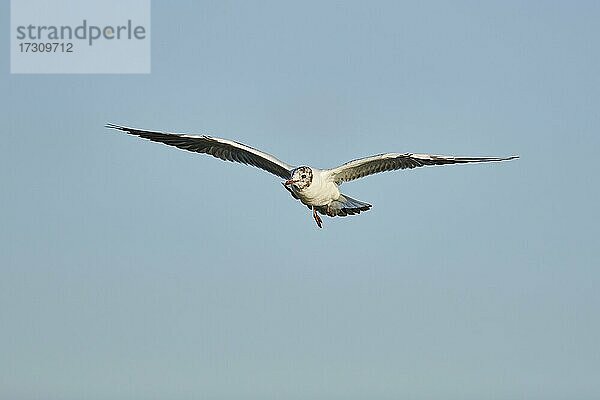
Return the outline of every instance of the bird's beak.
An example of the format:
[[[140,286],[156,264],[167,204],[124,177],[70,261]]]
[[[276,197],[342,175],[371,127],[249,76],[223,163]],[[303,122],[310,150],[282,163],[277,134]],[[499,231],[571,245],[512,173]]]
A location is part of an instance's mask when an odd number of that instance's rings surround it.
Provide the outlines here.
[[[295,183],[299,181],[291,179],[290,180],[286,180],[283,184],[287,186]]]

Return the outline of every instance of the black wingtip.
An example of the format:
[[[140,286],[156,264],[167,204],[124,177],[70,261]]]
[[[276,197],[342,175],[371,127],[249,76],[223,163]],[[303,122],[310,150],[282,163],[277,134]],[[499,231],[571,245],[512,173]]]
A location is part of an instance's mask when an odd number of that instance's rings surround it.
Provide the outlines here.
[[[117,130],[124,131],[128,130],[127,129],[127,128],[123,126],[111,123],[106,123],[104,126],[105,128]]]

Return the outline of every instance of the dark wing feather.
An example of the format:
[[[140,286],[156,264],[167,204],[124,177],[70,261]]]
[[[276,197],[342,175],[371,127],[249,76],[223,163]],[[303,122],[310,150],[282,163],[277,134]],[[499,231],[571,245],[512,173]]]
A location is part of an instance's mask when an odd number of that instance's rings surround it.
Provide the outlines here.
[[[436,165],[460,164],[469,163],[494,162],[508,160],[518,158],[518,156],[502,157],[466,157],[420,154],[406,153],[402,154],[398,153],[386,153],[351,161],[333,169],[327,170],[332,180],[338,184],[381,172],[402,169],[411,169],[417,167]]]
[[[281,161],[269,154],[240,143],[234,141],[203,135],[202,136],[182,134],[151,131],[143,130],[111,124],[106,124],[107,128],[118,130],[132,135],[173,146],[189,151],[208,154],[223,160],[242,163],[260,168],[284,179],[289,179],[293,166]]]

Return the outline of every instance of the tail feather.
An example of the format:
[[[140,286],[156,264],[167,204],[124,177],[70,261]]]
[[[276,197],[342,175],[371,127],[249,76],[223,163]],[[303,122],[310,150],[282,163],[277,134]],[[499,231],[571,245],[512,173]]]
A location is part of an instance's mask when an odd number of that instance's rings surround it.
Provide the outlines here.
[[[331,217],[353,215],[358,214],[361,212],[369,210],[373,205],[352,198],[346,195],[341,194],[337,200],[332,201],[329,205],[317,207],[317,211],[322,214],[327,215]]]

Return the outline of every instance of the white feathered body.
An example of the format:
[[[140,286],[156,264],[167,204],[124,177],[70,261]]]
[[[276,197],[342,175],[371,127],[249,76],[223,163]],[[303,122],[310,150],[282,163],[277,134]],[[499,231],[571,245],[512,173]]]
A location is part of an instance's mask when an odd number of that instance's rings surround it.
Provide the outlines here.
[[[295,187],[291,188],[303,204],[310,206],[325,206],[329,204],[333,201],[338,200],[340,196],[340,192],[337,185],[332,180],[329,174],[322,170],[314,168],[311,168],[313,172],[313,176],[311,184],[307,187],[303,189],[299,189]]]
[[[328,216],[339,216],[354,215],[369,209],[371,205],[365,202],[359,201],[341,193],[331,173],[331,170],[323,170],[307,167],[301,167],[299,173],[294,169],[293,177],[303,176],[308,168],[311,172],[310,185],[291,185],[285,188],[294,196],[311,209]]]

